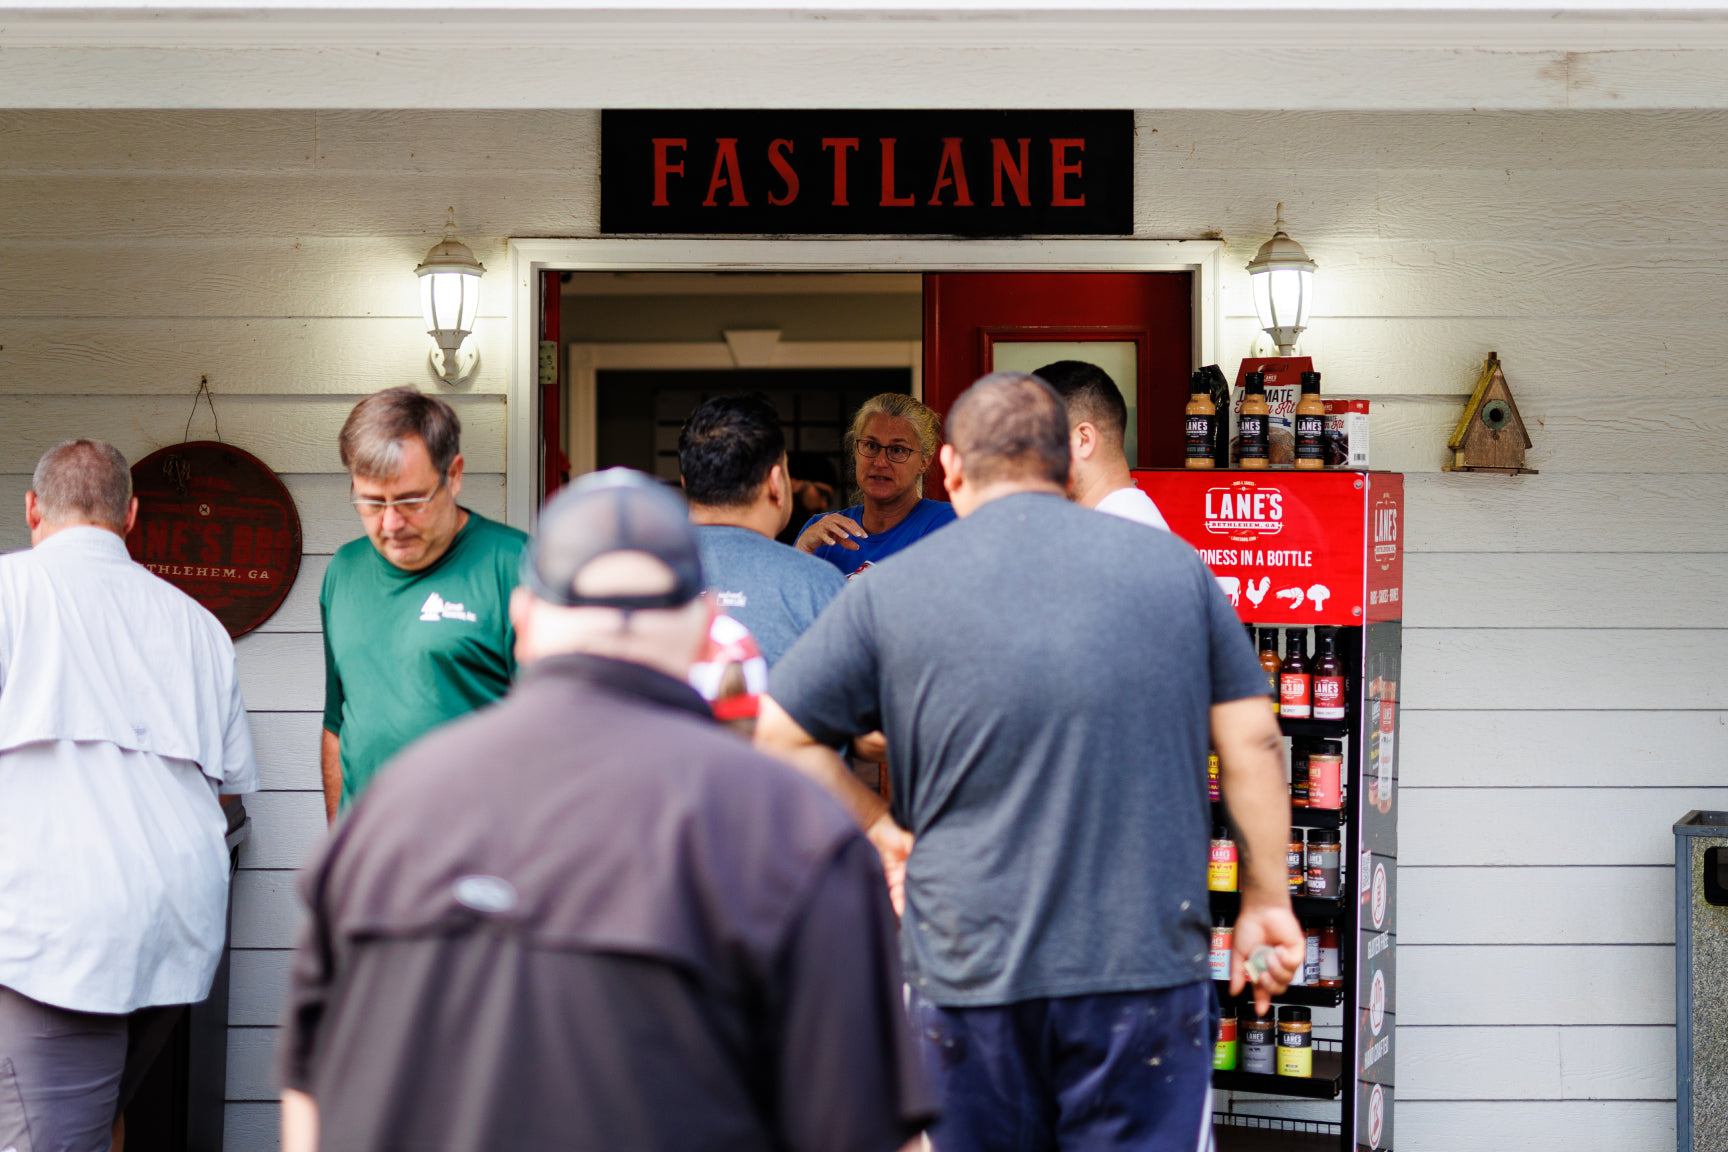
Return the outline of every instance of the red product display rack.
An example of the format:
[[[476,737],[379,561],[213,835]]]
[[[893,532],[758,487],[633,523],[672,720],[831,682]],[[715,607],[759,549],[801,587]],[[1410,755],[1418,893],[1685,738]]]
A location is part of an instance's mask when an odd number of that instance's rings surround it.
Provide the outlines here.
[[[1313,1076],[1298,1078],[1236,1071],[1214,1071],[1216,1142],[1223,1152],[1314,1150],[1318,1152],[1380,1152],[1394,1147],[1396,969],[1397,751],[1403,588],[1403,476],[1387,472],[1233,470],[1139,470],[1134,482],[1154,500],[1173,531],[1197,549],[1243,620],[1262,628],[1335,627],[1347,679],[1345,720],[1280,719],[1286,737],[1341,740],[1345,749],[1344,798],[1341,809],[1292,808],[1296,829],[1336,828],[1342,835],[1343,884],[1339,899],[1293,898],[1299,919],[1335,922],[1340,940],[1341,987],[1294,986],[1275,1003],[1311,1005],[1315,1010]],[[1214,911],[1230,912],[1238,904],[1235,893],[1213,893]]]

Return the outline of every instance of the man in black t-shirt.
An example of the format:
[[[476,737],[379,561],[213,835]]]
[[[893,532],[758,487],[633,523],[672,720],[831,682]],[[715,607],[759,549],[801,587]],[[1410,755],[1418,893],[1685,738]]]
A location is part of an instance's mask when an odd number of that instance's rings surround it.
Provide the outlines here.
[[[696,539],[678,497],[642,475],[615,470],[577,482],[546,507],[511,607],[524,674],[502,703],[443,728],[404,751],[364,794],[301,881],[310,916],[292,970],[280,1056],[284,1152],[679,1150],[886,1152],[901,1148],[933,1115],[904,1019],[892,914],[878,856],[826,793],[719,728],[685,679],[714,615],[705,599]]]
[[[1064,499],[1070,453],[1063,401],[1038,378],[1001,373],[978,382],[952,408],[941,462],[959,522],[878,566],[844,591],[773,669],[756,732],[758,744],[790,756],[842,796],[895,872],[904,867],[903,947],[918,1035],[943,1082],[943,1117],[931,1132],[937,1151],[1100,1147],[1189,1152],[1206,1144],[1212,1045],[1206,868],[1210,813],[1205,778],[1208,741],[1218,747],[1225,798],[1246,848],[1241,913],[1236,925],[1237,973],[1258,944],[1274,946],[1259,998],[1281,989],[1302,957],[1303,935],[1289,908],[1283,850],[1290,822],[1278,731],[1255,654],[1231,608],[1194,550],[1173,535],[1078,507]],[[853,784],[822,747],[879,726],[887,735],[893,810]]]

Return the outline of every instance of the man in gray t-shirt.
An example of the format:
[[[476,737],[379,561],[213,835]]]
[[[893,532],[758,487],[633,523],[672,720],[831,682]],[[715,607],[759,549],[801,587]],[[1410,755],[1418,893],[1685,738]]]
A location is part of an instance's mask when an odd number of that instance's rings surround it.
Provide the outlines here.
[[[784,435],[774,406],[761,394],[718,396],[701,403],[684,424],[679,441],[680,471],[699,540],[705,578],[721,609],[748,627],[770,668],[846,585],[845,579],[833,566],[774,539],[787,526],[793,507]]]
[[[1065,1136],[1127,1114],[1143,1136],[1120,1146],[1193,1148],[1204,1123],[1210,1060],[1206,866],[1210,815],[1203,771],[1209,739],[1219,750],[1224,790],[1248,860],[1237,929],[1238,970],[1257,944],[1275,946],[1259,996],[1278,990],[1301,960],[1302,933],[1289,908],[1282,850],[1289,826],[1279,736],[1257,660],[1232,610],[1194,550],[1177,538],[1067,503],[1068,427],[1061,400],[1039,379],[1002,373],[979,382],[954,406],[941,462],[960,522],[853,583],[773,670],[756,737],[833,787],[871,834],[894,878],[904,861],[903,951],[921,1036],[933,1044],[947,1093],[937,1149],[998,1147],[997,1129],[1054,1124]],[[851,786],[819,746],[877,726],[887,733],[893,814]],[[1055,1062],[1050,1036],[1086,1055]],[[1139,1057],[1153,1049],[1172,1053],[1155,1068]],[[1132,1035],[1118,1036],[1113,1022],[1128,1019]]]

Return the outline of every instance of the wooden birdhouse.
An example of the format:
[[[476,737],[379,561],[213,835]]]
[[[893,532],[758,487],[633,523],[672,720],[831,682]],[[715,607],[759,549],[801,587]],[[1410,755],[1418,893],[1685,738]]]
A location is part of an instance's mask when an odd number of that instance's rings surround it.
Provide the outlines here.
[[[1491,352],[1449,444],[1454,458],[1445,470],[1495,473],[1511,475],[1535,474],[1537,470],[1525,467],[1525,454],[1532,444],[1495,352]]]

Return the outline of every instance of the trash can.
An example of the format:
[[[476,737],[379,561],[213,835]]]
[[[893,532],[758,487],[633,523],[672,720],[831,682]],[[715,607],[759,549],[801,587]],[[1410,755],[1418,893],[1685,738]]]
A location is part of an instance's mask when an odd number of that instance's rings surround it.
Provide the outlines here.
[[[1715,1152],[1728,1147],[1728,812],[1693,810],[1675,824],[1675,869],[1677,1120],[1677,1152]]]
[[[185,1012],[126,1110],[126,1152],[223,1152],[228,1006],[229,955],[226,944],[208,997]],[[239,845],[248,837],[250,823],[240,797],[233,797],[224,807],[228,818],[227,841],[231,866],[229,912],[230,926],[232,915],[232,880],[237,867]]]

